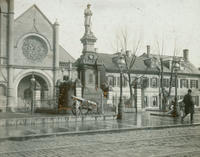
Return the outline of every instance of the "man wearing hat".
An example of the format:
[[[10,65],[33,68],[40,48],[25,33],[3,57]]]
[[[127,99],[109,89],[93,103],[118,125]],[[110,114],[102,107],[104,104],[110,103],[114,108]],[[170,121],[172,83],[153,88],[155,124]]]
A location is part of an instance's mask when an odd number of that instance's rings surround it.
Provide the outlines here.
[[[181,119],[182,122],[184,118],[190,113],[190,119],[192,123],[193,121],[194,107],[194,103],[192,99],[192,95],[191,97],[192,90],[190,89],[189,88],[188,92],[184,97],[183,101],[185,105],[185,114]]]

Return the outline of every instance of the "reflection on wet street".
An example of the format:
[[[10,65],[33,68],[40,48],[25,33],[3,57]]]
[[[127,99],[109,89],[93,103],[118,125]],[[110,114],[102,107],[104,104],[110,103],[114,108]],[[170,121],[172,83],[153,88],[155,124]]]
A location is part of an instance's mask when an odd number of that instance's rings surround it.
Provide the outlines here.
[[[189,117],[185,118],[185,121],[182,123],[180,122],[180,118],[165,117],[159,116],[153,116],[146,112],[145,113],[141,113],[135,114],[131,113],[125,114],[123,120],[118,120],[92,121],[88,121],[66,122],[59,122],[55,123],[39,124],[23,126],[17,126],[1,127],[0,130],[0,138],[6,137],[21,136],[31,135],[42,134],[46,134],[68,132],[79,132],[83,131],[104,130],[116,129],[125,128],[132,128],[164,126],[179,124],[190,124]],[[200,115],[196,114],[194,119],[194,123],[199,121],[200,119]]]

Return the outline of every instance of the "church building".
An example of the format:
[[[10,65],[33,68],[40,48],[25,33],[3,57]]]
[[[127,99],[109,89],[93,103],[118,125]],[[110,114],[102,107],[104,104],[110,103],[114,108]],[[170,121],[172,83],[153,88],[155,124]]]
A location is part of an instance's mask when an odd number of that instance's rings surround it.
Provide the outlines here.
[[[40,103],[35,103],[41,107],[45,107],[51,105],[48,98],[51,98],[54,102],[56,91],[56,84],[57,80],[62,79],[63,75],[69,75],[73,77],[73,72],[72,64],[75,60],[59,43],[59,25],[57,21],[53,23],[46,17],[36,5],[32,6],[20,16],[14,19],[14,0],[1,0],[0,5],[0,111],[8,111],[29,110],[32,96],[31,81],[35,80],[35,87],[37,91],[34,98],[40,100]]]

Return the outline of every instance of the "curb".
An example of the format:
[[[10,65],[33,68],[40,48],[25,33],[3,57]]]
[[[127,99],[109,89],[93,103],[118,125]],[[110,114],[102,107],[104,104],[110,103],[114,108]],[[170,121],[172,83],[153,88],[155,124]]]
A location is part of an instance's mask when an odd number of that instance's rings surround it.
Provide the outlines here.
[[[170,117],[174,118],[172,115],[168,114],[166,114],[162,113],[164,114],[159,113],[161,114],[157,113],[150,113],[150,115],[155,116],[161,116],[166,117]]]
[[[111,133],[116,133],[128,131],[146,130],[154,130],[170,128],[190,127],[200,126],[200,123],[194,123],[192,124],[179,124],[175,125],[159,126],[155,126],[139,127],[140,128],[134,127],[129,128],[111,129],[93,130],[89,131],[85,131],[69,132],[60,132],[56,133],[42,134],[37,134],[21,136],[15,136],[3,137],[1,138],[0,136],[0,142],[3,141],[7,140],[20,141],[31,139],[39,138],[52,137],[68,135],[74,136],[72,135],[82,135],[95,134],[100,133],[98,134]]]
[[[114,120],[116,119],[116,115],[90,115],[86,116],[64,116],[46,117],[36,117],[18,118],[0,119],[0,126],[6,127],[9,126],[19,126],[28,125],[41,124],[45,125],[43,124],[55,123],[70,122],[87,121],[94,121],[101,120],[99,121],[108,120]]]

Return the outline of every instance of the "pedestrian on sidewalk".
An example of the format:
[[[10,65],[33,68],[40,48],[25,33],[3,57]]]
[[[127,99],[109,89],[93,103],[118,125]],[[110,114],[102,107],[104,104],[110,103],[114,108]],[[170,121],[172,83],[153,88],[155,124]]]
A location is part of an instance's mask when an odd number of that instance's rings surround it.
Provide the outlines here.
[[[191,92],[192,94],[192,90],[190,89],[189,88],[188,92],[184,97],[183,101],[185,105],[185,114],[181,119],[182,122],[184,118],[190,113],[190,121],[193,122],[194,107],[194,103],[192,99]]]

